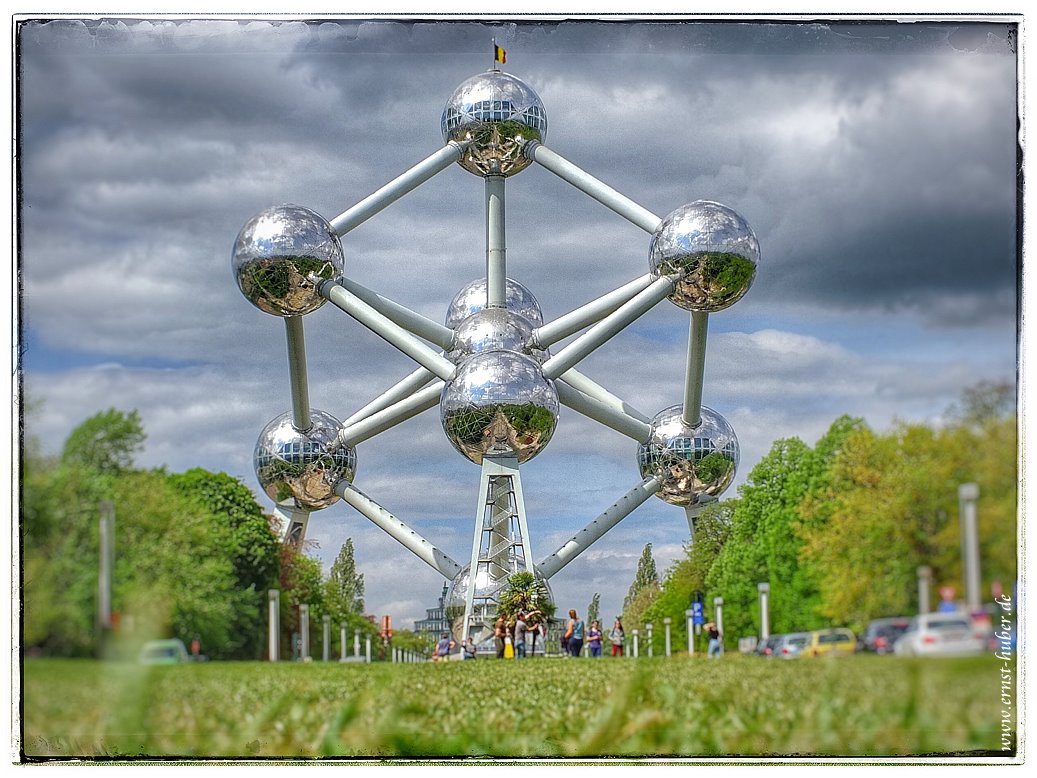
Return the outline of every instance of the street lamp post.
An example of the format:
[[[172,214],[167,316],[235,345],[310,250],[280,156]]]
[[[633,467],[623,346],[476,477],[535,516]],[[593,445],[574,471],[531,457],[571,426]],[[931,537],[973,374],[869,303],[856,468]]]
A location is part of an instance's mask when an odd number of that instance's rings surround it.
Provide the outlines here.
[[[980,582],[980,566],[977,521],[977,502],[979,495],[979,486],[973,482],[959,485],[959,503],[962,532],[962,554],[966,604],[970,613],[979,612],[981,605]]]
[[[765,582],[759,582],[758,587],[760,606],[760,636],[761,642],[765,643],[769,637],[769,610],[768,606],[769,592],[769,583]]]

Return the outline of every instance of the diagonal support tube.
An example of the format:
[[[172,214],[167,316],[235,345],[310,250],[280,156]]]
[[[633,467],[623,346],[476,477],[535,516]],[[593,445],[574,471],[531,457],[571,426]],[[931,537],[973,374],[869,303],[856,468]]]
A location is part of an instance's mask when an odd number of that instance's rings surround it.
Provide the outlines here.
[[[646,442],[651,435],[651,425],[627,415],[581,392],[560,379],[555,384],[559,399],[564,405],[641,443]]]
[[[647,424],[651,424],[651,418],[602,387],[593,380],[579,372],[575,368],[571,368],[559,376],[559,380],[578,390],[589,397],[602,403],[616,411],[624,414]]]
[[[608,208],[650,234],[655,232],[662,221],[659,217],[625,196],[600,181],[537,141],[529,141],[523,149],[524,156],[533,160],[571,185],[587,194]]]
[[[411,418],[437,405],[440,401],[444,382],[440,380],[436,381],[406,398],[341,429],[338,434],[339,446],[354,446]]]
[[[649,286],[654,279],[650,273],[636,279],[621,287],[536,329],[533,335],[533,342],[536,347],[545,349],[587,326],[596,323]]]
[[[293,412],[293,427],[300,432],[307,432],[312,426],[309,400],[304,333],[302,316],[289,316],[284,319],[286,331],[289,373]]]
[[[646,312],[673,291],[674,281],[671,277],[663,276],[654,281],[647,287],[604,319],[599,322],[543,364],[543,374],[550,379],[557,378]]]
[[[589,547],[661,488],[661,483],[653,476],[646,479],[629,491],[553,554],[537,565],[537,571],[545,578],[550,578]]]
[[[338,236],[342,236],[451,165],[459,159],[467,142],[451,142],[333,219],[330,224]]]
[[[438,377],[444,380],[450,380],[455,370],[454,364],[346,289],[335,281],[327,280],[320,284],[318,288],[321,295],[369,329]]]
[[[346,502],[413,553],[420,559],[435,569],[448,580],[453,580],[462,568],[445,553],[425,539],[381,506],[343,479],[335,486],[335,491]]]
[[[447,350],[451,348],[454,337],[453,330],[414,311],[348,278],[342,278],[338,282],[342,287],[398,325],[411,333]]]
[[[686,370],[684,399],[682,422],[689,427],[695,428],[701,423],[702,390],[708,325],[708,313],[693,311],[690,318],[688,354]]]
[[[341,423],[344,428],[361,421],[399,401],[410,397],[413,393],[427,385],[437,377],[424,367],[418,367],[410,374],[353,414]]]

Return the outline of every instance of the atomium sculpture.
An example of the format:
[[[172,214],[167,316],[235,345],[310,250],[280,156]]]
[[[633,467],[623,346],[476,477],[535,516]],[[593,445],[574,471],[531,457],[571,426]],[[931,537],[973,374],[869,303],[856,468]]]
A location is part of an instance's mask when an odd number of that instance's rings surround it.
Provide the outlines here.
[[[726,419],[701,403],[708,316],[737,302],[752,285],[761,256],[756,237],[741,216],[720,203],[704,200],[684,204],[662,219],[581,170],[544,145],[548,128],[545,106],[528,84],[495,68],[463,81],[447,102],[441,119],[444,147],[329,222],[309,209],[287,204],[261,212],[243,227],[233,249],[232,266],[240,291],[261,311],[285,318],[292,409],[271,421],[260,434],[253,457],[261,489],[275,502],[285,542],[301,542],[310,514],[342,499],[451,581],[448,604],[465,609],[461,637],[487,635],[498,595],[514,572],[531,570],[550,592],[547,581],[652,495],[685,509],[693,538],[695,516],[731,484],[739,462],[738,440]],[[451,303],[443,326],[348,279],[340,239],[368,219],[454,163],[484,179],[487,232],[485,275],[462,288]],[[505,241],[505,182],[536,163],[650,234],[649,273],[546,324],[533,293],[507,276]],[[357,470],[356,447],[364,441],[438,404],[444,433],[457,451],[482,469],[470,560],[462,566],[359,490],[353,483]],[[561,404],[635,440],[641,481],[554,553],[534,566],[518,467],[544,450],[556,432]],[[413,359],[419,368],[343,421],[309,406],[302,317],[328,301]],[[684,401],[649,417],[577,370],[575,365],[665,298],[691,313]],[[582,333],[552,355],[550,347],[578,333]]]

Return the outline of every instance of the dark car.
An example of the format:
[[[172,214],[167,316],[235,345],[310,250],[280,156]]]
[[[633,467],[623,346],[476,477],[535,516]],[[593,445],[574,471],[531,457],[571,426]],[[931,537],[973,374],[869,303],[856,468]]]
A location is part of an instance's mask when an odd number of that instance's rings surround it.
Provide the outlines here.
[[[779,635],[770,635],[767,640],[758,643],[755,652],[757,655],[769,657],[774,656],[775,651],[783,635],[777,634]]]
[[[892,654],[894,643],[904,634],[910,623],[910,617],[890,617],[872,620],[868,625],[861,641],[863,650],[873,652],[877,654]]]

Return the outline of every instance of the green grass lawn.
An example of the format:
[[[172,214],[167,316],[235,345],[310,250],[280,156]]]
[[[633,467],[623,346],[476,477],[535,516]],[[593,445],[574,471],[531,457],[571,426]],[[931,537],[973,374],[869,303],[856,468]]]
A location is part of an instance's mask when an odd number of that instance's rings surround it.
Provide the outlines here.
[[[216,662],[152,667],[81,660],[34,659],[23,662],[22,749],[25,758],[227,757],[242,758],[386,757],[429,758],[490,755],[508,757],[922,756],[927,755],[1008,757],[1012,752],[1001,751],[1002,713],[999,662],[991,657],[928,660],[867,656],[790,662],[729,655],[717,661],[700,658],[482,660],[433,664],[245,663]]]

